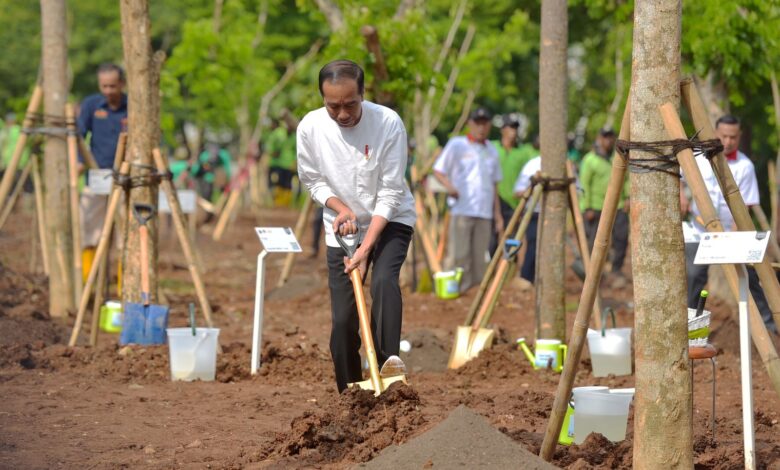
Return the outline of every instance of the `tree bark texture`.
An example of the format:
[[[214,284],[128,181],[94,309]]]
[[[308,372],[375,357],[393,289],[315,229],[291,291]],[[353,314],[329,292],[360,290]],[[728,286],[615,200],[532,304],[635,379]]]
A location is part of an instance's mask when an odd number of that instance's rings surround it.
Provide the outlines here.
[[[542,172],[551,178],[561,179],[566,177],[567,77],[567,32],[568,28],[566,0],[543,0],[542,5],[539,90],[540,94],[540,140],[542,160]],[[564,279],[565,271],[565,232],[567,205],[566,185],[557,185],[560,190],[545,191],[542,202],[541,218],[538,229],[537,288],[537,313],[539,320],[537,327],[537,339],[544,338],[565,340],[566,332]]]
[[[155,171],[152,156],[152,149],[159,135],[159,95],[157,73],[159,65],[152,55],[150,37],[150,22],[147,0],[121,0],[120,6],[122,29],[123,49],[127,74],[128,96],[128,139],[125,159],[131,163],[131,178],[139,182],[148,183],[150,174]],[[151,303],[157,300],[157,218],[153,217],[147,224],[149,231],[148,260],[141,260],[139,225],[133,214],[134,203],[143,203],[157,207],[158,187],[149,184],[130,189],[126,214],[126,229],[123,253],[123,275],[122,296],[123,302],[139,302],[141,298],[141,263],[148,262],[149,266]]]
[[[634,401],[634,467],[638,469],[675,468],[692,468],[691,386],[688,353],[684,248],[680,216],[678,167],[674,166],[670,174],[657,171],[641,172],[631,171],[631,201],[630,206],[633,271],[634,275],[636,394]],[[631,107],[631,141],[649,142],[669,140],[658,108],[668,101],[678,108],[680,101],[680,82],[681,0],[640,0],[635,3]],[[653,154],[632,150],[630,159],[653,158]]]
[[[50,261],[49,286],[49,307],[51,316],[60,317],[75,309],[72,268],[73,264],[68,184],[67,148],[65,137],[65,106],[68,93],[67,76],[66,7],[65,0],[41,0],[43,95],[45,119],[44,127],[61,129],[64,133],[55,135],[47,135],[44,153],[44,182],[45,192],[47,244],[45,248]]]

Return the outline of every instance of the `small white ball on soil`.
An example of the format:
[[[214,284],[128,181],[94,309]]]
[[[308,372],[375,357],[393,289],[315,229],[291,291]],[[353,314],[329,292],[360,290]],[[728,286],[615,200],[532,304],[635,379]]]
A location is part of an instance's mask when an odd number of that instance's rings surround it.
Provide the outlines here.
[[[412,347],[410,342],[406,340],[402,340],[400,343],[400,351],[406,353],[410,352]]]

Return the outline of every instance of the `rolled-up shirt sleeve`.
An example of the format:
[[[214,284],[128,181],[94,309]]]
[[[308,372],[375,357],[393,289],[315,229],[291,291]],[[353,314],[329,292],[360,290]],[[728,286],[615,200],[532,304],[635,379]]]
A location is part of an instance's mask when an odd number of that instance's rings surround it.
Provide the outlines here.
[[[387,144],[381,162],[380,176],[378,184],[376,204],[372,216],[380,216],[390,221],[397,210],[401,206],[406,192],[404,176],[407,163],[408,142],[405,129],[401,126]]]
[[[306,129],[299,125],[297,132],[297,152],[298,174],[300,182],[306,187],[315,201],[324,206],[329,198],[336,196],[328,183],[327,177],[322,174],[317,161],[318,157],[314,152],[310,144],[309,137],[306,133]]]

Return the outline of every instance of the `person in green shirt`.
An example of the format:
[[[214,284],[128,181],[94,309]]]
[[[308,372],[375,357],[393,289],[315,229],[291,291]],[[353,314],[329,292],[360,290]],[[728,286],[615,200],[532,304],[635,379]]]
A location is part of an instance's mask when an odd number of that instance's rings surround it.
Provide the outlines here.
[[[215,143],[207,143],[204,150],[190,168],[190,174],[195,181],[200,196],[209,201],[214,202],[225,189],[230,180],[232,175],[231,170],[232,158],[229,152]]]
[[[583,157],[580,169],[579,178],[583,193],[580,203],[580,208],[583,213],[584,224],[590,250],[592,250],[611,173],[611,160],[616,138],[614,130],[610,128],[602,128],[599,132],[593,150]],[[627,203],[629,192],[628,179],[626,179],[619,203],[612,234],[612,251],[611,256],[612,272],[616,277],[623,278],[622,269],[625,259],[628,243],[628,235],[629,227],[628,222]]]
[[[276,122],[273,129],[269,134],[266,140],[265,147],[270,158],[269,163],[269,186],[272,191],[275,205],[280,206],[289,205],[292,199],[292,182],[297,170],[296,140],[295,129],[286,119],[284,125]]]
[[[513,116],[509,114],[502,117],[501,139],[493,142],[498,152],[503,179],[498,183],[497,188],[501,213],[505,222],[510,220],[519,202],[514,192],[514,184],[524,165],[539,153],[529,144],[518,146],[518,135],[519,121]],[[493,253],[497,247],[498,235],[494,233],[490,246],[490,252]]]

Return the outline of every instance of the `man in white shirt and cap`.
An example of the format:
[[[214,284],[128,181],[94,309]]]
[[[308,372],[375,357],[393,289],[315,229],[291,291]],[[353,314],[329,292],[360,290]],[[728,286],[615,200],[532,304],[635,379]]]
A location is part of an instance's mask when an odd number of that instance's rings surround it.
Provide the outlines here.
[[[448,252],[445,264],[448,269],[463,268],[463,274],[460,283],[460,291],[464,292],[481,281],[487,268],[486,254],[490,244],[492,223],[495,219],[495,229],[500,235],[504,227],[496,185],[503,179],[498,152],[494,145],[487,140],[491,127],[491,113],[485,108],[480,107],[471,113],[469,121],[469,133],[465,136],[457,136],[449,140],[434,164],[434,176],[446,188],[449,198],[451,217],[449,231]]]
[[[738,150],[741,133],[740,121],[735,117],[728,114],[717,119],[715,131],[723,146],[723,152],[746,206],[754,206],[760,204],[757,179],[753,163],[746,155]],[[709,161],[701,153],[695,158],[708,192],[725,231],[736,230],[736,225]],[[685,248],[688,289],[688,308],[696,308],[701,291],[708,281],[708,265],[697,265],[693,264],[699,243],[686,243]],[[749,287],[768,330],[776,334],[778,330],[756,272],[753,268],[748,267]],[[693,216],[694,230],[700,234],[707,232],[701,223],[701,213],[695,203],[690,204],[681,190],[681,208],[685,216],[689,208]]]
[[[297,153],[299,178],[311,194],[313,199],[324,207],[323,218],[326,236],[332,318],[330,346],[339,393],[349,384],[362,380],[359,327],[355,297],[348,273],[357,268],[365,279],[369,263],[372,267],[370,291],[372,299],[371,314],[372,331],[379,364],[399,353],[402,313],[402,300],[399,282],[400,269],[405,259],[416,219],[413,197],[404,179],[407,157],[407,135],[401,118],[391,109],[364,100],[364,72],[358,65],[348,60],[336,60],[325,65],[319,72],[319,88],[325,107],[309,112],[300,123],[297,132]],[[359,233],[359,246],[351,260],[346,258],[335,237],[335,231],[344,236]]]

